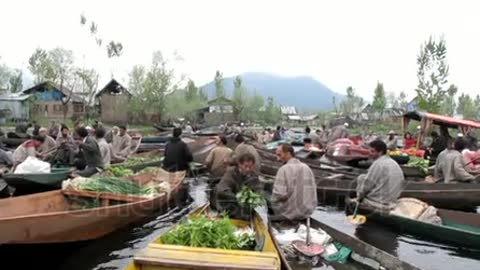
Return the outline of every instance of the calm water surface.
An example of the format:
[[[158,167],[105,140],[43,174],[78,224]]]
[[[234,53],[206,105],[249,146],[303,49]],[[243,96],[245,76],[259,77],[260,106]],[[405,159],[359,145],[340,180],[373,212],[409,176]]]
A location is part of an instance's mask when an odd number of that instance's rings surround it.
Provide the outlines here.
[[[189,200],[184,206],[173,205],[167,212],[157,213],[140,223],[118,231],[100,239],[86,243],[63,245],[0,246],[1,269],[21,269],[40,268],[73,270],[98,269],[121,269],[131,260],[132,256],[185,215],[193,208],[206,202],[208,198],[206,194],[207,186],[203,180],[188,179],[188,191],[193,200]],[[435,243],[407,235],[399,235],[378,224],[369,223],[356,227],[346,222],[344,213],[339,209],[332,207],[319,207],[313,215],[318,219],[345,232],[355,236],[423,269],[480,269],[480,250],[472,250]],[[299,263],[294,266],[295,269],[311,269],[313,268]],[[312,269],[333,269],[326,266],[319,266]],[[19,256],[20,260],[13,260],[13,255]]]

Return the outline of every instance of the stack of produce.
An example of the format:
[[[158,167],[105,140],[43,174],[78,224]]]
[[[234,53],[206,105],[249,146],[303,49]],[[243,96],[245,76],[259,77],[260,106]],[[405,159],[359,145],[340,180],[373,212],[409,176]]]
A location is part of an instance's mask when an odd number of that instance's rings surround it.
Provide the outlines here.
[[[225,249],[230,249],[253,250],[255,246],[254,230],[239,229],[234,226],[227,217],[216,219],[209,218],[204,215],[190,218],[177,225],[171,230],[161,236],[160,241],[164,244],[178,245],[196,247],[203,247]]]
[[[260,194],[255,192],[248,187],[246,186],[242,186],[241,191],[236,194],[236,198],[239,204],[244,207],[251,210],[255,208],[264,204],[264,200],[262,195]]]
[[[84,178],[79,177],[74,179],[68,183],[68,188],[71,188],[79,190],[120,194],[142,196],[151,196],[156,193],[155,188],[148,186],[142,186],[135,183],[131,181],[118,178],[114,177],[102,176],[98,176],[100,177]]]
[[[121,164],[126,167],[127,167],[136,165],[144,163],[157,161],[161,160],[161,157],[157,156],[150,157],[146,157],[130,156],[126,161]]]
[[[427,174],[429,165],[429,160],[423,158],[415,157],[410,157],[410,159],[408,163],[408,166],[415,167],[420,169]]]

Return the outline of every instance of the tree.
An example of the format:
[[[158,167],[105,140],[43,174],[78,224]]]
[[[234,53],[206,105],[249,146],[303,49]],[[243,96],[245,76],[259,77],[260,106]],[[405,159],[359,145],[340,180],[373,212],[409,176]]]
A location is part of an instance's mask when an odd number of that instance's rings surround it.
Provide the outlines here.
[[[203,88],[199,88],[199,97],[201,101],[206,102],[208,101],[208,97],[207,93]]]
[[[437,41],[430,37],[421,47],[420,53],[417,57],[418,71],[417,70],[418,85],[416,89],[417,97],[417,105],[419,109],[437,113],[441,110],[444,99],[447,94],[447,90],[446,86],[448,82],[449,68],[446,59],[446,41],[442,38]]]
[[[143,84],[145,79],[146,73],[146,69],[144,66],[140,65],[134,65],[132,69],[129,74],[129,77],[128,88],[131,93],[136,96],[141,95],[143,91]]]
[[[214,78],[215,92],[215,98],[225,97],[226,96],[224,87],[223,82],[223,76],[221,72],[217,70]]]
[[[232,92],[233,112],[234,116],[237,121],[240,120],[241,115],[245,107],[246,95],[245,90],[242,84],[242,80],[240,76],[236,76],[233,83],[234,85],[233,94]]]
[[[195,85],[194,81],[190,79],[187,84],[187,85],[185,93],[185,99],[188,103],[200,98],[199,97],[198,89]]]
[[[265,123],[270,124],[278,124],[278,123],[281,119],[281,111],[279,107],[275,105],[273,97],[268,97],[266,107],[265,106],[264,119]]]
[[[461,96],[458,97],[458,101],[457,112],[458,113],[463,115],[463,118],[473,119],[477,119],[479,114],[478,113],[478,108],[473,100],[470,95],[462,93]]]
[[[8,90],[9,88],[9,82],[12,75],[11,73],[11,69],[6,65],[4,64],[0,64],[0,92],[3,90]]]
[[[84,69],[76,69],[75,74],[78,78],[81,84],[81,92],[87,94],[86,104],[85,105],[87,106],[92,104],[95,96],[95,94],[98,88],[99,77],[99,73],[94,69],[86,69],[82,68]],[[88,112],[87,117],[88,118],[92,117],[91,116]],[[85,107],[83,111],[87,111]]]
[[[261,116],[259,113],[264,106],[264,100],[262,96],[255,90],[254,90],[252,95],[247,97],[246,96],[246,101],[245,108],[242,112],[241,114],[241,118],[248,121],[256,121],[260,120]]]
[[[372,106],[375,111],[381,114],[383,114],[384,109],[385,111],[386,103],[386,99],[384,87],[382,83],[378,82],[377,81],[377,85],[374,91],[374,94]]]
[[[340,107],[344,115],[350,115],[354,113],[358,113],[364,104],[364,99],[358,96],[357,96],[353,87],[349,86],[346,91],[348,95],[344,98],[340,104]]]
[[[29,69],[34,76],[36,84],[48,81],[61,85],[67,85],[71,86],[73,83],[75,70],[73,66],[74,58],[73,51],[62,48],[56,48],[49,51],[39,48],[38,47],[29,59]]]
[[[394,108],[398,108],[399,104],[398,99],[394,92],[388,92],[386,96],[386,103],[389,107]]]
[[[447,115],[452,116],[454,115],[456,107],[455,96],[458,91],[458,89],[455,85],[451,84],[447,91],[447,96],[446,94],[445,100],[442,105],[442,112]]]
[[[108,58],[120,57],[122,55],[123,51],[123,44],[117,41],[112,40],[108,43],[106,45],[104,44],[103,40],[105,40],[105,37],[100,36],[98,29],[98,24],[93,21],[90,22],[90,25],[88,25],[88,21],[87,17],[83,14],[81,14],[80,17],[80,25],[87,28],[90,34],[95,40],[96,45],[100,48],[102,48],[102,45],[105,45],[105,50],[106,50]]]
[[[399,95],[398,101],[400,108],[405,109],[406,109],[408,103],[407,98],[407,96],[404,91],[401,91]]]
[[[12,73],[9,79],[9,90],[11,93],[15,93],[20,92],[23,88],[23,72],[19,69],[15,69]]]

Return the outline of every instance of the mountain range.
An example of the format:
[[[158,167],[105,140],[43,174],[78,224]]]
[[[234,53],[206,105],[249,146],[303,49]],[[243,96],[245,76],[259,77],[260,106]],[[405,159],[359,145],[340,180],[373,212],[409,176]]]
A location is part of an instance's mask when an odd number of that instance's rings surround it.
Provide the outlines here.
[[[242,78],[243,85],[251,94],[254,90],[265,98],[272,96],[277,104],[288,106],[296,106],[300,111],[321,110],[328,110],[333,108],[332,100],[334,96],[338,102],[344,96],[331,90],[327,86],[311,77],[306,76],[290,77],[275,75],[267,73],[250,72],[238,75]],[[224,86],[226,91],[227,97],[231,95],[233,88],[233,82],[235,77],[224,78]],[[215,87],[213,81],[201,87],[208,92],[209,99],[215,97]]]

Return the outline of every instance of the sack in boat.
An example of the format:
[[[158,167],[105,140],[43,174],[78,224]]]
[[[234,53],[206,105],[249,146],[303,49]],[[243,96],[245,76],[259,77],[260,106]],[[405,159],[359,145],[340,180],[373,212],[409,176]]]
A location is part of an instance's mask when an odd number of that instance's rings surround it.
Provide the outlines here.
[[[47,162],[42,161],[34,157],[29,156],[25,161],[19,164],[16,168],[14,173],[17,174],[35,174],[50,173],[51,171],[51,165]]]
[[[423,221],[428,223],[437,224],[442,224],[442,220],[437,214],[437,209],[434,207],[432,206],[428,206],[424,211],[418,218],[418,220]]]
[[[397,203],[394,209],[390,212],[391,214],[400,216],[413,219],[418,219],[429,205],[426,203],[420,200],[413,198],[401,198],[397,200]]]

